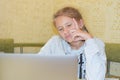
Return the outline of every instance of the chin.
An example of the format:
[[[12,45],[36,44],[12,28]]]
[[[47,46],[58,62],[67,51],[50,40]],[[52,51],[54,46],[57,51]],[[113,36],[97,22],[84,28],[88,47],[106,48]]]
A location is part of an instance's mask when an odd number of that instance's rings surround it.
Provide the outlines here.
[[[67,40],[69,39],[65,40],[69,43],[73,42],[72,41],[71,39]]]

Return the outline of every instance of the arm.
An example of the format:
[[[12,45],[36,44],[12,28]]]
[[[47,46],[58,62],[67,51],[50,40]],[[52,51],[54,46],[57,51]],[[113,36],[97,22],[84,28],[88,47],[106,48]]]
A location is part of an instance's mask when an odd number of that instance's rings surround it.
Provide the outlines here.
[[[61,38],[58,36],[53,36],[41,49],[39,52],[39,54],[46,55],[62,55],[63,54],[64,55],[65,54],[63,48],[62,49]]]
[[[93,39],[88,39],[88,41],[87,39],[85,43],[86,45],[85,49],[86,63],[86,79],[89,80],[104,80],[106,72],[106,57],[105,53],[104,44],[102,41]]]
[[[71,34],[73,35],[73,41],[84,40],[85,40],[85,48],[86,64],[86,79],[89,80],[104,80],[106,72],[106,58],[104,46],[104,43],[98,39],[93,38],[93,36],[89,33],[88,32],[81,29],[83,27],[82,23],[83,25],[82,21],[81,23],[77,23],[75,19],[73,19],[76,29],[72,30]],[[82,26],[79,26],[80,25]]]
[[[42,47],[38,53],[39,54],[43,55],[47,55],[52,53],[52,47],[54,46],[51,46],[55,43],[53,43],[54,41],[53,37],[49,40],[48,41],[43,47]]]

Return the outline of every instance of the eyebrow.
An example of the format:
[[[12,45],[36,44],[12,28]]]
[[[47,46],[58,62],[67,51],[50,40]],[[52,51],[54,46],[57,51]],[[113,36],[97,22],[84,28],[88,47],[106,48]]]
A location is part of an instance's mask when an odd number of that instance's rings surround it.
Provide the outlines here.
[[[62,25],[67,25],[73,23],[69,21],[70,22],[66,22],[65,24]],[[58,25],[58,29],[60,27],[64,27],[61,25],[59,27]]]
[[[72,22],[66,22],[64,25],[72,24]]]
[[[66,23],[65,24],[65,25],[70,24],[73,22],[68,22]]]

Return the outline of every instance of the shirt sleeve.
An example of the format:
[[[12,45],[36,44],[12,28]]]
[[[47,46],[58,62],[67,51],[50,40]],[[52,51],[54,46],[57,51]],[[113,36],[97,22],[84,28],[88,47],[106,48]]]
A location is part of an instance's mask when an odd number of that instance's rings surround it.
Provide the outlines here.
[[[104,80],[106,72],[106,60],[105,49],[103,48],[105,48],[104,44],[101,40],[95,39],[89,39],[85,41],[85,49],[86,63],[86,79],[89,80]]]
[[[52,38],[48,40],[48,41],[41,49],[38,54],[45,55],[60,55],[65,54],[63,48],[62,49],[61,38],[58,36],[53,36]]]
[[[54,36],[48,40],[46,44],[42,47],[38,53],[38,54],[45,55],[51,55],[53,52],[53,48],[55,44],[56,40],[56,36]]]

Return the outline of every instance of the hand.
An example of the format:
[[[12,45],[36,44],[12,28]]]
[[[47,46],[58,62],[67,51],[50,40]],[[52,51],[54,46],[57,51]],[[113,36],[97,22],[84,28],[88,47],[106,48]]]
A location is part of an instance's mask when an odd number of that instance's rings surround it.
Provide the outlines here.
[[[74,18],[73,19],[73,20],[75,28],[71,30],[70,31],[70,32],[72,36],[72,40],[75,41],[81,40],[85,40],[93,38],[91,34],[90,35],[87,31],[83,31],[82,28],[81,30],[78,24]]]

